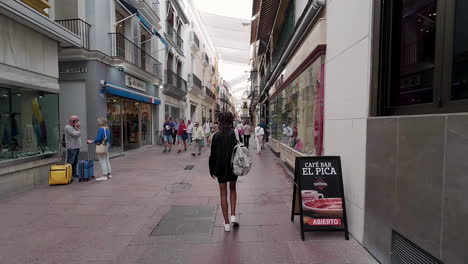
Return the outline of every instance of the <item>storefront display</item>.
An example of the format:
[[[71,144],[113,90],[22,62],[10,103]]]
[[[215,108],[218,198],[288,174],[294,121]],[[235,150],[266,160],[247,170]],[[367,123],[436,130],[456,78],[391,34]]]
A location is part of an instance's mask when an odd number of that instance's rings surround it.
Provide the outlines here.
[[[306,154],[316,154],[321,151],[321,139],[317,141],[321,133],[323,118],[321,114],[316,114],[317,111],[321,111],[323,100],[321,89],[323,81],[323,71],[322,67],[323,61],[323,57],[319,57],[304,71],[294,80],[283,89],[270,98],[269,113],[270,111],[269,121],[269,125],[271,129],[271,136],[292,148]]]
[[[152,144],[152,105],[134,100],[108,94],[107,97],[107,116],[111,133],[111,151],[118,151],[134,149],[139,147],[142,145],[148,145]]]
[[[59,125],[58,98],[57,94],[47,93],[40,91],[22,88],[12,87],[0,87],[0,162],[5,161],[42,155],[56,153],[59,146]]]

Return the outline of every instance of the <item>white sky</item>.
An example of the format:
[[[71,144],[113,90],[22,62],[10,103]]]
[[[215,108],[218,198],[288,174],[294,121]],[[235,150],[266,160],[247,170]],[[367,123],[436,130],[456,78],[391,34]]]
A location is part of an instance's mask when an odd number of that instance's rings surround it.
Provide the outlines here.
[[[238,101],[247,88],[247,80],[249,76],[248,72],[250,68],[249,64],[250,30],[250,25],[242,26],[242,23],[249,22],[251,18],[252,0],[192,0],[196,9],[202,12],[207,13],[233,18],[240,19],[237,21],[230,19],[225,19],[219,18],[219,22],[223,21],[221,25],[216,25],[216,28],[213,27],[213,18],[209,16],[201,19],[210,23],[209,25],[205,25],[220,56],[219,66],[219,70],[222,77],[229,82],[232,80],[238,79],[240,75],[245,75],[245,82],[239,83],[231,88],[231,92]],[[242,50],[243,58],[236,57],[237,61],[230,60],[225,57],[229,55],[229,48],[234,48],[236,50]],[[242,41],[242,47],[237,43],[235,39],[230,40],[230,36],[224,33],[220,33],[221,27],[225,30],[237,30],[232,32],[236,34],[236,38],[241,37]],[[245,63],[239,63],[239,59],[245,60]],[[229,47],[226,45],[233,45]]]
[[[225,16],[246,19],[250,20],[252,16],[251,14],[252,6],[252,0],[193,0],[194,3],[197,9],[201,11],[215,14]]]

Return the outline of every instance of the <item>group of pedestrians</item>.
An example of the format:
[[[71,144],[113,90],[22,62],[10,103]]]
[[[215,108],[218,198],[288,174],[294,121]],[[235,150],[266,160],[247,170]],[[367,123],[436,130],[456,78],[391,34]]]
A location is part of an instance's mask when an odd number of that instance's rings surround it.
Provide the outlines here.
[[[67,163],[72,165],[72,175],[74,179],[78,177],[77,169],[81,145],[81,126],[79,116],[72,115],[69,119],[68,123],[64,128],[63,140],[62,145],[66,148],[67,156]],[[95,179],[98,181],[104,181],[112,178],[109,152],[110,144],[110,131],[107,125],[107,119],[103,118],[97,118],[98,130],[97,137],[93,140],[89,138],[86,142],[89,144],[96,144],[96,148],[100,150],[96,152],[102,171],[102,176]]]
[[[193,151],[191,154],[192,156],[201,155],[202,148],[204,147],[205,143],[209,145],[211,141],[211,136],[216,132],[218,128],[218,124],[216,122],[212,125],[210,121],[207,121],[203,127],[202,127],[198,121],[193,123],[189,119],[186,126],[185,120],[181,119],[176,119],[174,123],[172,120],[172,117],[168,117],[164,123],[162,132],[164,144],[164,148],[163,153],[170,152],[172,151],[172,146],[178,144],[178,149],[177,153],[186,152],[188,145],[193,145]]]
[[[264,144],[268,139],[268,126],[263,121],[260,123],[253,129],[251,125],[250,126],[250,121],[246,121],[242,123],[240,121],[235,127],[234,132],[237,140],[242,143],[249,149],[250,143],[250,139],[253,132],[255,136],[255,141],[257,149],[257,153],[260,154],[264,148]]]

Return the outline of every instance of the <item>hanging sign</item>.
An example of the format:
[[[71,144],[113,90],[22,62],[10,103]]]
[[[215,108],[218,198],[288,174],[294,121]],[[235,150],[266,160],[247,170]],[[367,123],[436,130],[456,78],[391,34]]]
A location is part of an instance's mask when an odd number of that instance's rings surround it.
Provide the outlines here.
[[[294,215],[300,215],[301,237],[304,241],[304,232],[325,231],[344,231],[346,240],[349,240],[343,185],[340,157],[324,156],[319,156],[315,157],[297,157],[295,164],[295,177],[294,184],[292,213],[291,220],[294,221]]]

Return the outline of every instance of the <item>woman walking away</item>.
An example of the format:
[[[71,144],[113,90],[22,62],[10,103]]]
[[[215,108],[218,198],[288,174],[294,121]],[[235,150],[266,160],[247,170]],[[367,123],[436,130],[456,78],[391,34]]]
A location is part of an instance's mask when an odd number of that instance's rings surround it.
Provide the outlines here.
[[[97,121],[99,127],[98,134],[95,140],[87,140],[88,145],[93,143],[96,144],[96,152],[101,168],[103,176],[96,178],[96,181],[100,181],[107,180],[112,178],[111,171],[111,167],[109,158],[110,138],[110,131],[107,125],[107,119],[103,118],[98,118]]]
[[[238,176],[236,176],[233,172],[231,160],[234,148],[236,146],[237,142],[233,128],[233,114],[229,112],[225,112],[220,114],[218,118],[220,129],[213,137],[211,147],[211,152],[209,160],[209,167],[211,176],[213,179],[217,178],[219,184],[220,190],[221,205],[224,218],[224,228],[227,233],[231,230],[231,225],[237,228],[239,224],[236,215],[236,201],[237,197],[236,186]],[[229,220],[228,215],[227,186],[229,182],[230,201],[231,209],[230,211],[231,215]]]
[[[262,127],[259,123],[255,129],[255,138],[257,146],[257,154],[261,154],[262,149],[263,145],[265,131],[263,127]]]
[[[185,124],[185,122],[182,118],[180,121],[178,132],[179,149],[178,152],[179,154],[182,150],[182,146],[184,147],[184,151],[187,151],[187,139],[188,137],[187,128]]]

